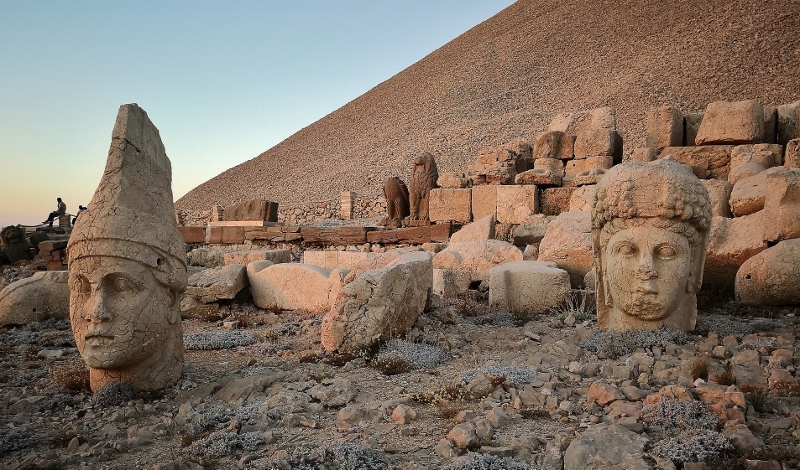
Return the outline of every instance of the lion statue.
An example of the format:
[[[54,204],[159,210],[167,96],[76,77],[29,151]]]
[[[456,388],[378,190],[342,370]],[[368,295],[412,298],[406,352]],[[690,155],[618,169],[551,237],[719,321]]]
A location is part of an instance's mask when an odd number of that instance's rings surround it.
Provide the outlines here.
[[[431,153],[425,152],[414,158],[412,172],[411,185],[409,193],[410,209],[410,219],[415,220],[425,220],[429,219],[429,196],[430,190],[437,187],[438,172],[434,157]]]
[[[22,259],[29,260],[33,258],[25,232],[20,226],[7,226],[0,231],[0,239],[2,239],[3,250],[0,253],[0,264],[13,264]]]
[[[387,218],[382,220],[382,225],[397,227],[401,225],[402,219],[409,216],[409,191],[405,183],[399,177],[390,177],[384,182],[383,191],[386,201]]]

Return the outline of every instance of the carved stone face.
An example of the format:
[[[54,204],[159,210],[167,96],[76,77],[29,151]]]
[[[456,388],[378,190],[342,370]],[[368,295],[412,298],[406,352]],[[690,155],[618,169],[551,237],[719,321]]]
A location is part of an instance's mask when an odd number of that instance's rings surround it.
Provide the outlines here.
[[[125,369],[136,365],[155,355],[159,355],[177,319],[174,296],[167,287],[159,284],[148,267],[129,259],[101,256],[92,256],[74,260],[70,265],[70,316],[74,335],[79,352],[89,367],[99,369]]]
[[[671,231],[647,225],[638,225],[620,231],[611,236],[606,247],[605,257],[606,261],[605,272],[613,305],[611,315],[626,315],[649,321],[662,320],[671,314],[687,297],[686,287],[691,273],[691,248],[687,238]]]

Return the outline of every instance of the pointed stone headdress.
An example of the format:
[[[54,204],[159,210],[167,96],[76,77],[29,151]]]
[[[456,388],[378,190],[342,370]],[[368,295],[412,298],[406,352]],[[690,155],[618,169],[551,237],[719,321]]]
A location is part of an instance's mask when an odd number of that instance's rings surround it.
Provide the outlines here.
[[[176,226],[171,185],[171,165],[157,129],[150,120],[145,111],[136,104],[127,104],[120,107],[112,135],[112,141],[103,176],[87,210],[81,214],[72,232],[68,247],[68,262],[88,256],[107,256],[134,260],[152,268],[158,281],[174,290],[183,291],[187,282],[184,242]]]

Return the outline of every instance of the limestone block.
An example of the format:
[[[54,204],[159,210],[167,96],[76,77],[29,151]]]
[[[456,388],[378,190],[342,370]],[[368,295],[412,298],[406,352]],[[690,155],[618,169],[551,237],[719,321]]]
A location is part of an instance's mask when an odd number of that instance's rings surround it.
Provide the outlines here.
[[[696,137],[703,119],[705,113],[699,112],[689,113],[684,115],[685,137],[683,146],[693,146],[697,145],[696,141]]]
[[[672,106],[662,106],[649,109],[646,115],[646,146],[659,149],[666,147],[682,146],[684,134],[684,118],[682,113],[679,109]]]
[[[461,189],[453,188],[435,188],[430,191],[430,220],[433,222],[440,222],[451,221],[461,223],[467,223],[472,220],[471,209],[471,188],[465,188]]]
[[[786,145],[790,140],[800,138],[800,100],[793,103],[777,107],[777,125],[776,123],[777,144]]]
[[[728,182],[734,185],[741,181],[741,180],[755,176],[768,169],[759,163],[746,163],[733,167],[727,177]]]
[[[209,303],[225,299],[232,299],[243,289],[249,285],[248,279],[244,265],[240,264],[232,264],[214,268],[209,268],[191,275],[188,279],[188,286],[185,293],[194,297],[203,303]]]
[[[273,264],[268,261],[257,261],[247,265],[247,277],[250,283],[253,301],[258,307],[271,310],[290,310],[301,309],[313,312],[321,312],[329,310],[331,305],[330,293],[331,289],[332,274],[331,270],[308,264],[298,263],[289,263]],[[338,278],[333,275],[333,281]]]
[[[498,265],[513,261],[522,261],[523,253],[515,245],[499,240],[490,239],[486,240],[472,240],[452,243],[444,250],[436,254],[433,259],[433,269],[456,269],[470,272],[473,281],[489,280],[490,268]]]
[[[575,175],[573,182],[574,186],[594,185],[600,182],[607,170],[601,169],[593,169],[591,170],[585,170]]]
[[[545,215],[550,216],[555,216],[561,213],[569,210],[569,204],[573,193],[577,188],[573,186],[571,187],[566,187],[546,188],[541,192],[540,203],[540,212]]]
[[[548,158],[552,158],[564,160],[568,160],[573,158],[573,150],[575,137],[559,131],[553,131],[537,134],[534,139],[533,154],[533,159]]]
[[[533,185],[515,185],[511,186],[500,186],[497,190],[497,221],[501,223],[512,224],[522,224],[529,216],[538,212],[538,194],[537,187]]]
[[[183,239],[185,243],[205,243],[206,236],[204,227],[194,226],[178,226],[177,228]]]
[[[583,211],[590,212],[596,199],[597,189],[597,185],[586,185],[576,188],[575,190],[571,195],[568,209],[570,212]],[[725,202],[727,203],[727,196]]]
[[[767,144],[775,144],[777,137],[777,108],[773,106],[764,106],[764,137],[763,142]]]
[[[732,149],[730,167],[734,168],[739,165],[746,163],[756,163],[761,165],[766,168],[782,165],[783,146],[775,144],[751,144],[749,145],[742,145],[736,146]]]
[[[659,149],[654,148],[650,147],[640,147],[634,149],[628,160],[634,162],[646,162],[653,161],[657,159],[659,153]]]
[[[254,199],[231,206],[225,207],[224,214],[225,220],[232,221],[264,221],[277,222],[278,218],[278,204],[277,202],[260,199]]]
[[[764,211],[760,211],[754,214],[735,218],[713,217],[709,235],[709,243],[707,248],[703,279],[704,284],[726,287],[732,290],[736,273],[746,260],[768,248],[762,237],[764,226]]]
[[[591,269],[593,261],[592,254],[591,213],[587,212],[570,212],[562,213],[547,226],[546,233],[539,246],[539,261],[551,261],[556,263],[558,267],[567,271],[570,275],[572,285],[576,288],[582,287],[584,275]]]
[[[352,269],[358,263],[374,255],[373,253],[361,251],[318,250],[305,250],[303,254],[302,263],[309,264],[332,270],[341,268],[346,269]]]
[[[444,172],[439,174],[437,182],[438,186],[442,188],[465,188],[473,185],[471,180],[464,172]]]
[[[223,254],[223,260],[224,264],[238,264],[247,265],[253,261],[268,260],[275,264],[291,262],[291,253],[289,250],[278,249],[274,250],[252,250],[228,252]]]
[[[751,305],[795,305],[800,304],[800,238],[782,241],[745,261],[737,273],[735,283],[736,302]]]
[[[43,321],[49,318],[69,319],[69,310],[70,294],[67,271],[37,271],[33,276],[13,282],[0,291],[0,325],[26,325],[32,322]]]
[[[659,160],[669,157],[679,162],[690,166],[695,175],[701,179],[711,178],[718,179],[727,179],[730,168],[730,162],[732,151],[735,146],[729,145],[703,145],[705,146],[687,147],[668,147],[664,149],[659,156]]]
[[[562,172],[564,171],[564,163],[562,160],[555,158],[546,158],[538,158],[534,160],[534,169],[545,170],[549,170],[555,173]]]
[[[590,426],[584,433],[571,441],[564,454],[564,470],[584,470],[604,468],[611,469],[648,469],[653,468],[645,458],[645,446],[649,443],[647,438],[632,431],[621,425],[598,424]]]
[[[486,170],[485,175],[486,183],[492,185],[500,185],[513,184],[515,178],[517,174],[516,167],[499,167],[497,168],[493,168]]]
[[[710,179],[701,181],[708,192],[711,203],[713,216],[729,217],[733,217],[730,207],[729,200],[733,186],[730,182],[720,180]]]
[[[430,255],[422,250],[414,252],[389,253],[390,264],[358,274],[353,280],[345,285],[329,311],[324,317],[321,328],[321,343],[327,351],[356,352],[371,346],[381,340],[385,340],[402,335],[412,326],[424,309],[432,288],[432,265]],[[383,264],[380,260],[376,260],[377,265]]]
[[[563,132],[568,135],[577,135],[582,131],[592,129],[601,129],[616,130],[616,114],[614,108],[607,107],[562,114],[554,116],[546,131],[558,131]]]
[[[556,267],[555,263],[538,261],[519,261],[508,263],[492,268],[490,272],[489,303],[491,308],[511,312],[544,313],[557,306],[564,301],[565,296],[570,292],[570,278],[567,272]]]
[[[621,161],[622,153],[622,140],[620,135],[616,130],[600,129],[592,129],[580,132],[577,135],[574,147],[574,155],[576,159],[586,158],[596,156],[613,156],[615,161]]]
[[[515,246],[523,246],[537,244],[544,238],[547,226],[552,218],[549,218],[541,214],[538,214],[531,217],[522,224],[515,228],[512,235]]]
[[[497,216],[497,190],[498,186],[494,185],[480,185],[478,186],[474,186],[471,191],[471,206],[474,219],[479,219],[489,215]]]
[[[559,170],[556,172],[546,169],[532,169],[527,171],[517,174],[515,178],[515,184],[520,185],[553,186],[560,186],[563,181],[564,170]]]
[[[766,176],[766,189],[764,211],[763,239],[770,243],[793,238],[800,238],[800,169],[794,168],[776,167],[763,172]]]
[[[201,266],[209,268],[222,266],[224,263],[224,252],[221,251],[215,248],[205,247],[199,247],[189,252],[187,256],[188,264],[194,266]]]
[[[495,235],[495,219],[493,215],[489,215],[466,225],[456,232],[451,237],[451,242],[456,242],[470,240],[493,239]]]
[[[585,171],[597,169],[610,169],[614,165],[613,156],[590,156],[585,159],[585,163],[583,169]]]
[[[522,139],[518,139],[509,142],[501,146],[501,148],[509,150],[515,155],[515,159],[517,172],[525,171],[529,169],[533,159],[533,145],[527,141]]]
[[[763,171],[753,176],[748,177],[741,180],[734,184],[729,201],[732,213],[737,217],[752,214],[764,208],[766,192],[767,176],[767,172]]]
[[[461,294],[466,293],[469,289],[472,279],[470,271],[455,269],[441,269],[435,268],[432,273],[433,279],[432,288],[432,292],[443,298],[449,299],[456,298]]]
[[[570,160],[565,162],[565,173],[574,175],[583,171],[586,170],[587,162],[588,161],[584,158],[580,159],[576,159]]]
[[[783,161],[784,166],[788,168],[800,168],[800,139],[793,139],[786,143],[785,150],[785,155]]]
[[[695,140],[697,145],[744,144],[763,142],[764,134],[764,109],[757,101],[751,100],[730,102],[719,101],[710,103],[707,107]]]

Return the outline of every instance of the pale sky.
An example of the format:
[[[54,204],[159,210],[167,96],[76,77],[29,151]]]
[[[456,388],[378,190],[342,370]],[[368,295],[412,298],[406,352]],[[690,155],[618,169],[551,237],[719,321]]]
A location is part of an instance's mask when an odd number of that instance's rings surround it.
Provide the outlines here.
[[[359,96],[513,3],[509,0],[376,0],[148,1],[86,0],[62,1],[0,0],[0,225],[40,223],[56,206],[56,197],[62,197],[72,214],[80,204],[88,204],[103,172],[117,110],[121,104],[138,102],[158,128],[172,164],[174,199],[229,168],[250,159]]]

